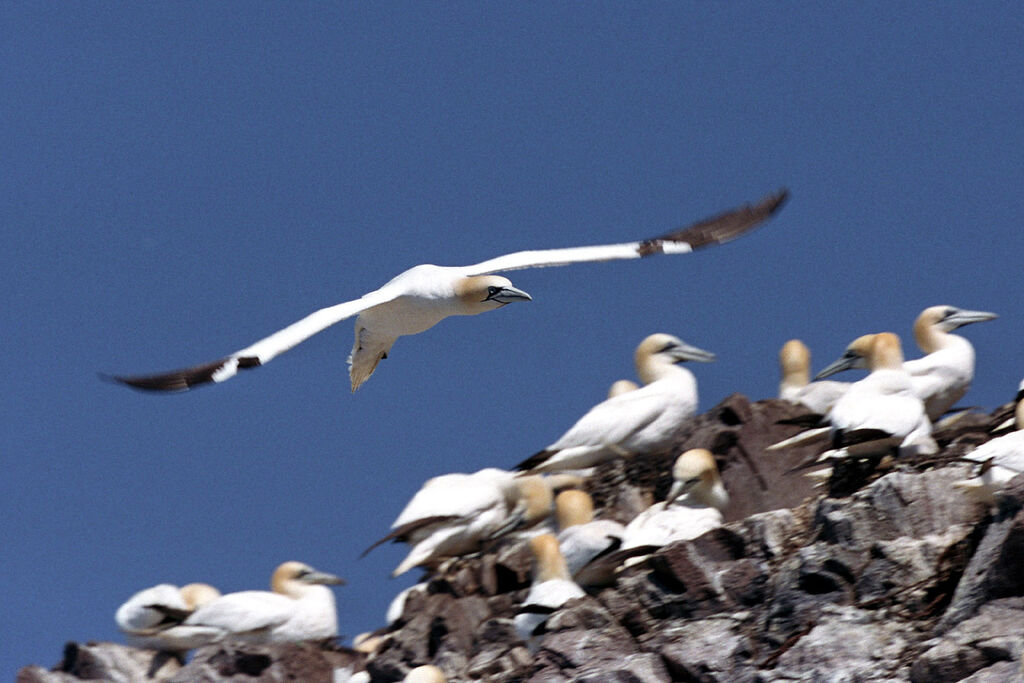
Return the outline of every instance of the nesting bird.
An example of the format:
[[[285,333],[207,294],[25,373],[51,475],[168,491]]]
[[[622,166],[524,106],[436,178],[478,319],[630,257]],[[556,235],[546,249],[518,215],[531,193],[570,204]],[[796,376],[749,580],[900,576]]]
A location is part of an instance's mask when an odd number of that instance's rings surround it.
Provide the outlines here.
[[[601,586],[613,583],[615,565],[600,561],[622,546],[624,525],[612,520],[594,520],[593,500],[589,494],[580,490],[567,490],[558,494],[555,500],[556,514],[560,531],[557,537],[561,552],[566,561],[568,570],[574,581],[581,586]]]
[[[892,333],[883,333],[863,335],[850,344],[844,354],[817,376],[822,377],[853,367],[867,366],[870,372],[866,377],[852,384],[848,391],[838,399],[827,416],[829,422],[833,448],[841,448],[866,439],[884,439],[889,437],[900,440],[899,454],[933,453],[938,449],[931,436],[932,426],[922,401],[913,391],[910,374],[905,370],[899,337]]]
[[[114,376],[114,380],[139,389],[167,391],[182,391],[204,383],[226,381],[241,370],[260,366],[312,336],[345,319],[355,316],[355,339],[349,360],[351,385],[353,392],[371,376],[380,360],[386,358],[398,337],[424,332],[449,316],[477,315],[512,303],[532,299],[527,293],[513,286],[509,280],[493,273],[538,267],[561,266],[576,263],[640,258],[657,254],[679,254],[735,239],[771,216],[784,202],[789,193],[783,190],[753,205],[747,205],[655,238],[620,244],[515,252],[469,266],[447,267],[427,264],[416,266],[400,274],[381,287],[357,299],[321,309],[283,329],[219,360],[167,373],[138,376]]]
[[[533,580],[529,593],[514,619],[514,625],[518,634],[527,644],[532,645],[534,637],[540,635],[548,618],[568,601],[585,596],[585,592],[572,579],[556,538],[550,534],[542,534],[531,539],[530,546],[533,556]]]
[[[337,617],[334,597],[329,585],[341,585],[345,582],[336,576],[318,571],[301,562],[289,561],[277,567],[271,578],[272,592],[252,590],[225,594],[200,607],[185,619],[183,625],[192,627],[210,643],[230,639],[249,643],[294,642],[331,638],[337,635]]]
[[[964,456],[964,459],[980,463],[981,467],[977,476],[953,484],[978,498],[987,502],[992,502],[996,491],[1016,476],[1024,471],[1024,381],[1022,381],[1015,399],[1014,423],[1017,430],[988,441]]]
[[[850,387],[849,383],[825,380],[810,382],[811,355],[807,346],[797,338],[785,342],[779,353],[779,360],[782,377],[779,388],[779,398],[794,403],[799,403],[818,415],[825,415],[835,402]]]
[[[531,472],[541,472],[590,467],[617,457],[627,457],[640,453],[656,452],[670,446],[673,437],[681,422],[694,414],[698,405],[697,382],[690,371],[677,365],[685,361],[711,362],[716,358],[714,354],[687,344],[675,336],[659,333],[648,336],[637,348],[634,356],[636,371],[644,387],[607,399],[590,409],[557,441],[518,465],[518,469]]]
[[[664,502],[656,503],[632,520],[626,527],[623,534],[622,550],[647,547],[656,548],[678,541],[693,539],[712,529],[722,525],[724,520],[722,512],[730,499],[722,483],[714,456],[707,449],[691,449],[680,455],[672,466],[673,483]]]
[[[365,551],[364,555],[378,545],[387,541],[403,541],[412,546],[408,555],[391,574],[397,576],[416,566],[434,566],[442,560],[478,551],[485,542],[496,539],[512,531],[532,526],[546,519],[550,514],[553,497],[550,485],[541,477],[516,477],[511,473],[494,468],[487,468],[472,474],[446,474],[428,480],[407,504],[392,525],[392,531]]]
[[[148,649],[178,653],[206,644],[205,633],[183,623],[196,609],[220,597],[220,592],[209,584],[192,583],[181,587],[169,584],[160,584],[136,593],[118,608],[115,615],[115,620],[130,646]]]

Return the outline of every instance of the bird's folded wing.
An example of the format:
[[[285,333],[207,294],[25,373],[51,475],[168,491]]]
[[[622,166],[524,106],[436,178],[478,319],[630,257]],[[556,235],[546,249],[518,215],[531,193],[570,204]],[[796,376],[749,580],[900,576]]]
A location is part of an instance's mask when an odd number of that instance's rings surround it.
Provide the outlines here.
[[[319,332],[343,320],[356,315],[367,309],[394,299],[401,294],[394,288],[383,287],[358,299],[323,308],[229,356],[215,361],[168,372],[150,375],[122,376],[113,376],[109,379],[140,389],[159,391],[185,391],[195,386],[210,382],[220,382],[231,378],[241,369],[246,369],[260,366]]]
[[[577,263],[641,258],[660,253],[686,253],[703,247],[726,242],[739,237],[771,216],[784,202],[788,196],[788,191],[784,189],[752,205],[746,205],[700,221],[688,227],[653,238],[617,244],[515,252],[465,267],[466,275],[477,275],[538,267],[562,266]]]
[[[287,621],[294,612],[294,601],[284,596],[264,591],[243,591],[223,596],[198,609],[185,621],[185,625],[215,627],[233,633],[245,633],[271,629]]]

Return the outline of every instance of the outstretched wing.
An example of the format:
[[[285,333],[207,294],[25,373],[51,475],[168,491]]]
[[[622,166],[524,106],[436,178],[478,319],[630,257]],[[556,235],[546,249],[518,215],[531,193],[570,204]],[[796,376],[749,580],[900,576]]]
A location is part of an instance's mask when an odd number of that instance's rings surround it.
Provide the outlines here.
[[[704,247],[729,241],[742,235],[770,217],[781,207],[788,197],[788,190],[783,189],[752,205],[746,205],[700,221],[688,227],[653,238],[618,244],[516,252],[497,257],[465,268],[466,275],[477,275],[538,267],[562,266],[575,263],[630,259],[635,259],[661,253],[672,254],[686,253]]]
[[[257,342],[224,358],[211,362],[160,374],[128,376],[112,376],[108,379],[139,389],[158,391],[185,391],[195,386],[211,382],[222,382],[234,376],[241,370],[260,366],[312,336],[345,319],[352,317],[369,308],[393,300],[402,293],[396,288],[386,286],[357,299],[321,309]]]

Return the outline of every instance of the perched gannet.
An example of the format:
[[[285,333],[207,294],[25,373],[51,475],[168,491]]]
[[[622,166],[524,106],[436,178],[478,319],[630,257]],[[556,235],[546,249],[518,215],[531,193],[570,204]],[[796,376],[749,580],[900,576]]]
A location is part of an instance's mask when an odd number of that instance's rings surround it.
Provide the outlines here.
[[[558,538],[561,552],[566,561],[568,569],[574,581],[581,586],[598,586],[610,584],[614,579],[614,566],[600,562],[601,558],[621,547],[624,529],[623,525],[612,520],[593,520],[593,501],[590,495],[581,490],[567,490],[558,494],[555,500],[555,506],[559,529]]]
[[[636,383],[627,379],[621,379],[613,383],[609,389],[607,396],[607,398],[613,398],[617,396],[637,390],[640,386]]]
[[[631,521],[625,528],[622,545],[623,550],[645,547],[660,547],[677,541],[693,539],[712,529],[722,525],[724,520],[721,512],[728,503],[729,498],[720,478],[718,468],[710,451],[703,449],[692,449],[681,454],[675,461],[672,472],[674,481],[664,502],[654,504]]]
[[[910,375],[904,368],[902,352],[899,337],[891,332],[863,335],[850,344],[844,354],[817,376],[824,377],[849,368],[866,365],[871,373],[852,385],[846,393],[838,399],[828,415],[833,448],[841,448],[867,437],[874,438],[894,437],[902,439],[899,452],[904,455],[916,453],[933,453],[938,449],[931,435],[932,426],[921,399],[913,393]]]
[[[193,583],[180,587],[169,584],[160,584],[136,593],[118,608],[114,618],[118,627],[126,637],[126,642],[134,647],[171,652],[183,652],[207,643],[205,632],[198,632],[192,627],[183,625],[184,620],[198,608],[220,597],[220,592],[214,587],[201,583]]]
[[[432,665],[423,665],[415,668],[409,671],[403,680],[403,683],[446,683],[447,679],[444,673],[439,667]]]
[[[487,468],[471,474],[460,473],[443,475],[428,480],[408,503],[392,525],[392,531],[367,549],[364,554],[386,541],[404,541],[412,546],[408,556],[392,571],[392,576],[397,576],[416,566],[432,566],[445,559],[478,551],[485,542],[496,539],[512,531],[537,524],[550,514],[553,497],[550,485],[541,476],[516,477],[511,473],[495,468]]]
[[[950,333],[963,325],[995,319],[997,315],[993,313],[961,309],[951,306],[932,306],[921,312],[915,322],[913,330],[917,344],[926,355],[921,358],[903,362],[903,367],[910,375],[912,392],[924,402],[929,419],[933,421],[937,420],[965,395],[973,378],[975,359],[974,348],[967,339]],[[867,367],[862,355],[836,369],[831,366],[817,375],[819,379],[844,369]]]
[[[549,616],[570,600],[586,596],[585,592],[572,579],[565,560],[560,551],[558,540],[552,534],[543,534],[533,538],[529,543],[533,554],[533,580],[529,593],[514,619],[514,625],[519,636],[529,644],[533,644],[532,638],[540,633]]]
[[[657,451],[668,447],[680,423],[694,414],[698,404],[696,380],[690,371],[676,365],[687,360],[709,362],[715,359],[714,354],[689,345],[671,335],[659,333],[648,336],[638,347],[634,356],[637,374],[645,386],[633,391],[610,398],[598,404],[585,414],[557,441],[518,465],[518,469],[537,472],[589,467],[616,457]]]
[[[1014,420],[1016,431],[995,438],[979,446],[963,458],[982,464],[978,476],[953,484],[986,502],[992,502],[996,491],[1010,480],[1024,471],[1024,381],[1022,381],[1016,397]]]
[[[810,382],[810,352],[804,343],[798,339],[793,339],[786,342],[780,350],[779,359],[782,377],[779,388],[779,398],[794,403],[799,403],[820,416],[826,414],[835,402],[849,387],[849,383],[834,381],[822,381]]]
[[[207,642],[216,642],[226,638],[252,643],[291,642],[326,639],[337,635],[337,618],[334,597],[329,585],[341,585],[345,582],[338,577],[318,571],[300,562],[290,561],[282,564],[274,571],[271,581],[273,592],[252,590],[226,594],[197,609],[183,622],[187,626],[192,626],[205,631]]]
[[[171,391],[186,390],[200,384],[228,380],[240,370],[260,366],[315,334],[345,319],[356,316],[354,345],[349,359],[351,384],[353,392],[370,377],[380,360],[386,357],[398,337],[420,333],[450,316],[474,315],[499,308],[509,303],[532,299],[527,293],[513,286],[509,280],[494,273],[537,267],[570,265],[576,263],[640,258],[660,253],[677,254],[734,239],[768,218],[783,204],[789,193],[784,189],[752,206],[748,205],[699,222],[687,228],[650,239],[620,244],[515,252],[468,266],[446,267],[427,264],[416,266],[400,274],[381,287],[357,299],[321,309],[289,326],[226,357],[209,363],[161,374],[138,376],[116,376],[111,379],[141,389]]]

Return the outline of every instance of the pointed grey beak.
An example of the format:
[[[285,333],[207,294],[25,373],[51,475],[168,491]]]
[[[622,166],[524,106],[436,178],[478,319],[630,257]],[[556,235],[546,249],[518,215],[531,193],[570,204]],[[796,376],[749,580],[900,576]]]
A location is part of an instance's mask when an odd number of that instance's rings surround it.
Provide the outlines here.
[[[518,301],[532,301],[532,297],[525,291],[512,287],[502,287],[493,293],[489,294],[484,301],[492,300],[502,304],[506,304]]]
[[[961,309],[951,315],[946,317],[941,323],[943,327],[948,327],[949,330],[953,330],[965,325],[977,322],[981,322],[996,319],[998,315],[990,312],[966,310]]]
[[[846,353],[814,376],[814,380],[819,380],[849,369],[862,368],[866,367],[864,358],[856,354],[850,353]]]
[[[675,345],[670,352],[673,357],[676,358],[676,362],[692,361],[699,362],[712,362],[716,360],[716,355],[713,353],[688,344]]]
[[[665,502],[665,506],[667,507],[673,503],[677,498],[686,493],[695,482],[686,482],[675,480],[672,485],[667,495]]]
[[[302,575],[301,579],[303,583],[326,585],[344,585],[347,583],[344,579],[328,573],[316,571]]]

